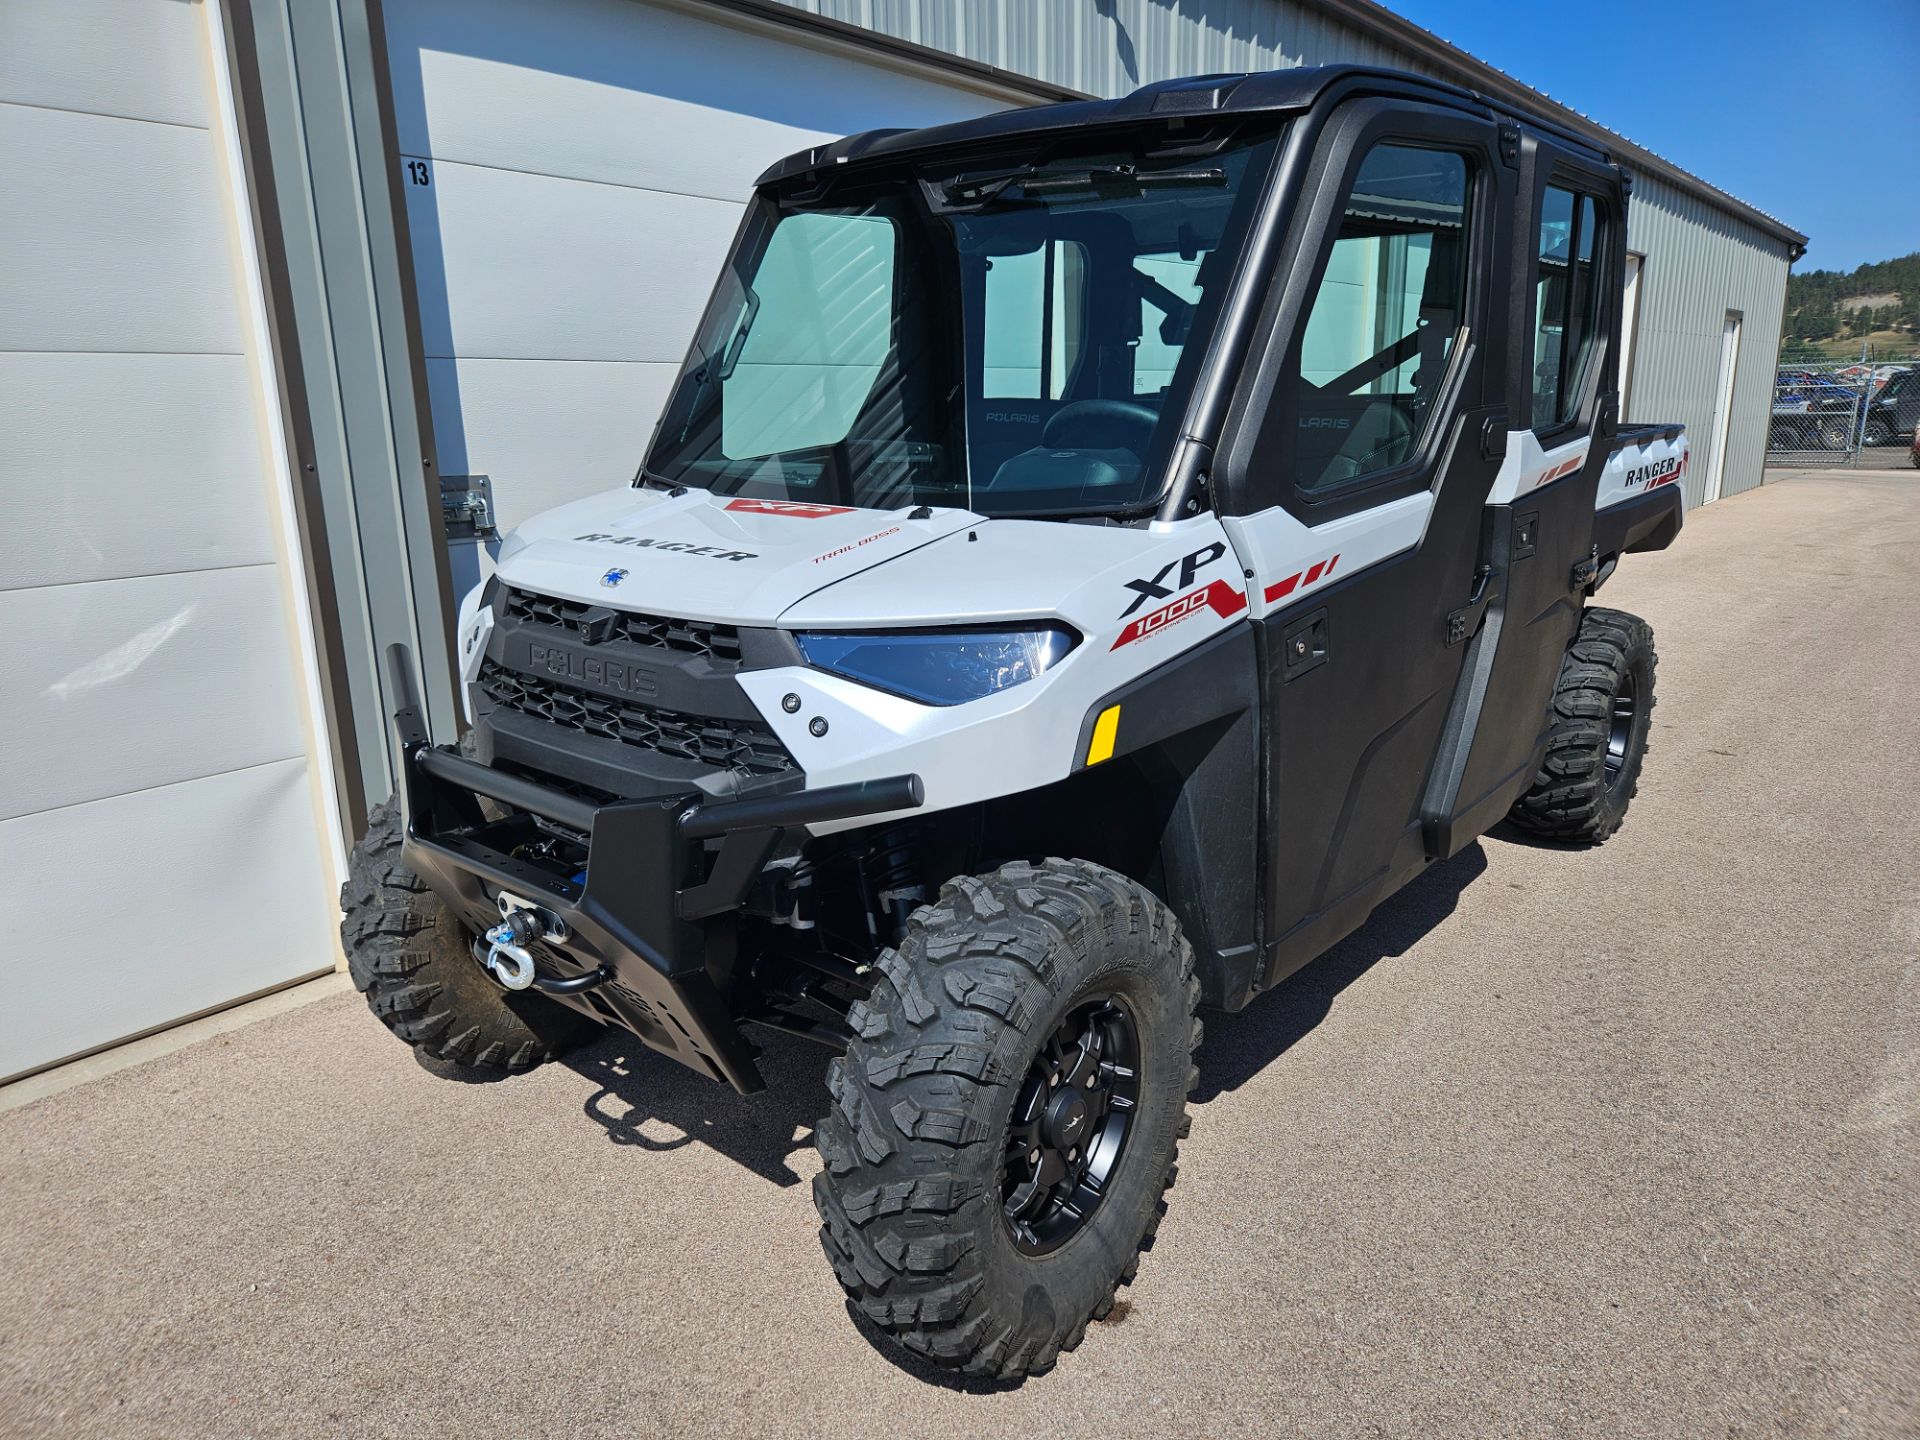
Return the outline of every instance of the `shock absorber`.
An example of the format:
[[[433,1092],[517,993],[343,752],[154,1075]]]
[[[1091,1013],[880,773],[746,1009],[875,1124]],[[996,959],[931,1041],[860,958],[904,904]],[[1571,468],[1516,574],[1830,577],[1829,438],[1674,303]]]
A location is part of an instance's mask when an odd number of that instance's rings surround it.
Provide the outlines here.
[[[883,835],[861,863],[863,888],[870,897],[870,923],[880,943],[895,943],[904,934],[908,919],[914,910],[926,902],[927,893],[918,854],[907,834],[896,830]]]

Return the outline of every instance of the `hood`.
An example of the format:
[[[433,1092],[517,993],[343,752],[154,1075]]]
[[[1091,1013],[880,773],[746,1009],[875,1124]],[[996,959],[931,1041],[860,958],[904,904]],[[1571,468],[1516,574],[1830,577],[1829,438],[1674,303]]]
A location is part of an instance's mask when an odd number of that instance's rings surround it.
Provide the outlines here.
[[[646,613],[755,626],[773,625],[788,608],[811,593],[981,521],[965,509],[934,510],[927,519],[910,518],[910,509],[884,510],[719,496],[695,489],[677,496],[651,490],[623,489],[585,499],[537,516],[506,537],[496,567],[504,583],[554,596]]]

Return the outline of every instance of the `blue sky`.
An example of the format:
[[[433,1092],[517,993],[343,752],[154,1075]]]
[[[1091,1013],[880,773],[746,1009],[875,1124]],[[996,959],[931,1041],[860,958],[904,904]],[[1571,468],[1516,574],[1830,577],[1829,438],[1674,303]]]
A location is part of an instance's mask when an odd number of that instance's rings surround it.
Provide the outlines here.
[[[1532,0],[1384,0],[1396,12],[1809,235],[1809,252],[1796,269],[1843,269],[1920,250],[1920,0],[1871,0],[1855,5],[1786,4],[1771,0],[1615,0],[1602,4],[1553,4]]]

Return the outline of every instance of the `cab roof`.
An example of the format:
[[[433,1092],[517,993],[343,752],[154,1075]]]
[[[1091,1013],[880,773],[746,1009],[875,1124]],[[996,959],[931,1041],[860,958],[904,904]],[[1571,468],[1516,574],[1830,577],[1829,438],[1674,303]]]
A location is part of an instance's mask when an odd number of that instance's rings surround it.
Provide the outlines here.
[[[1157,82],[1115,99],[1092,99],[1014,108],[955,123],[912,129],[874,129],[789,155],[763,172],[755,184],[763,186],[849,162],[902,158],[924,152],[957,150],[1084,128],[1121,127],[1146,121],[1192,119],[1306,110],[1330,92],[1395,95],[1450,106],[1485,117],[1499,116],[1529,125],[1600,159],[1611,159],[1586,139],[1542,118],[1518,112],[1465,89],[1410,72],[1357,65],[1332,65],[1238,74],[1219,74]]]

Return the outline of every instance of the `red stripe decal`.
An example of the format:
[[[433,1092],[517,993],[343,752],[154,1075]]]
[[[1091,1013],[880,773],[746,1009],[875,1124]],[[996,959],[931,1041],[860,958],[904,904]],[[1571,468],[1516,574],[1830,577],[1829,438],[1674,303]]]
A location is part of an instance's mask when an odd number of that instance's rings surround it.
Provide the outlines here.
[[[1330,577],[1341,556],[1337,553],[1327,562],[1325,572],[1323,578]]]
[[[1319,579],[1325,567],[1325,561],[1314,563],[1306,573],[1302,582],[1304,586],[1311,586]]]
[[[1203,588],[1189,592],[1157,610],[1130,623],[1110,647],[1115,650],[1176,623],[1203,609],[1210,609],[1223,618],[1230,618],[1246,608],[1247,596],[1222,580],[1215,580]]]
[[[1301,579],[1300,573],[1296,573],[1266,588],[1264,598],[1266,602],[1271,603],[1285,597],[1291,593]]]

